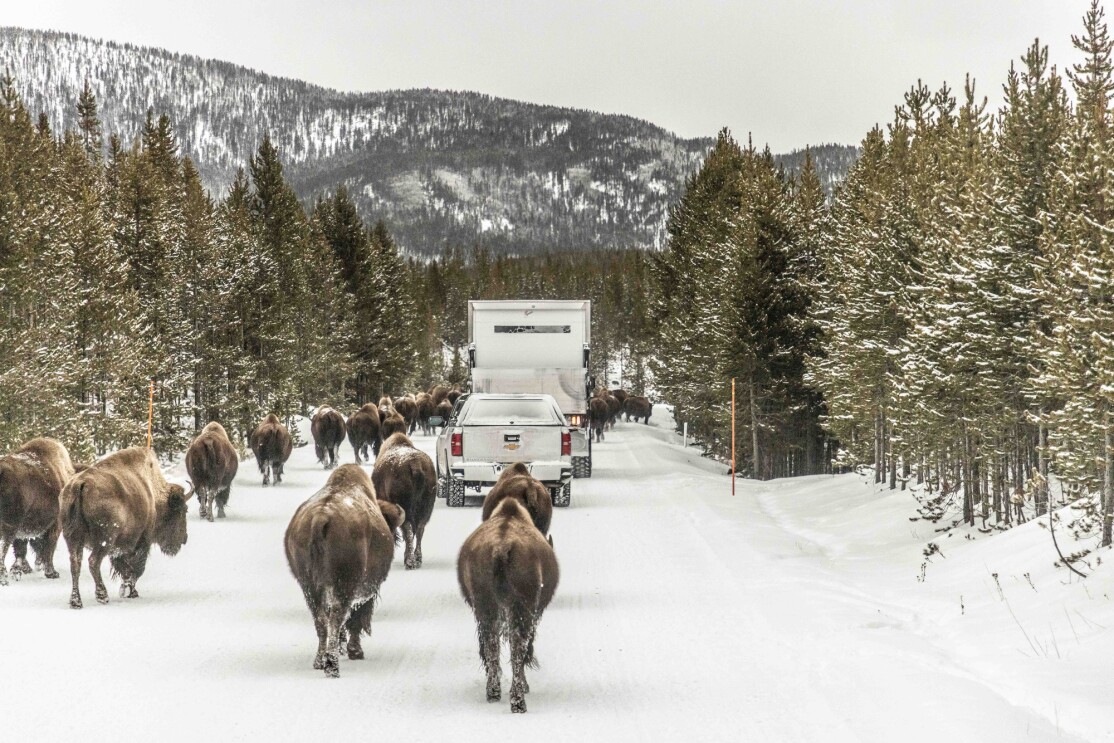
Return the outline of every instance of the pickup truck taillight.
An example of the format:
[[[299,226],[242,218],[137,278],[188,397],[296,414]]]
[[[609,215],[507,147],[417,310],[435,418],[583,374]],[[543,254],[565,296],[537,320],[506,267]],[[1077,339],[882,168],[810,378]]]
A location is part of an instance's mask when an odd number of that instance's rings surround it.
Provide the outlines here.
[[[457,432],[451,435],[451,455],[458,457],[463,456],[463,450],[462,433]]]
[[[571,433],[567,431],[561,433],[561,456],[571,455],[572,451],[571,437]]]

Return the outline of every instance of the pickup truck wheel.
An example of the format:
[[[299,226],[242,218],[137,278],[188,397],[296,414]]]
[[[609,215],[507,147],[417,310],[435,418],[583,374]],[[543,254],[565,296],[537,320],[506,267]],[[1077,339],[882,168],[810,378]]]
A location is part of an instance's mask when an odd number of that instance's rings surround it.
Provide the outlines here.
[[[592,474],[592,466],[591,455],[587,456],[580,456],[572,457],[572,473],[574,478],[589,478]]]
[[[436,494],[438,498],[447,499],[449,488],[449,482],[447,478],[439,477],[437,483],[437,487]]]
[[[550,493],[554,507],[569,507],[571,500],[571,483],[566,483],[562,486],[557,486],[550,489]]]
[[[450,507],[460,507],[464,505],[464,485],[463,481],[458,480],[449,478],[446,499],[446,505]]]

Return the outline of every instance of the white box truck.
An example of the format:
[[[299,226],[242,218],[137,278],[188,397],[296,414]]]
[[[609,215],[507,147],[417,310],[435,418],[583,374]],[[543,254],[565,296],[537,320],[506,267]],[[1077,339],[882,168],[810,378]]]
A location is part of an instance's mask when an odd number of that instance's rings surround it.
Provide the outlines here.
[[[590,300],[470,300],[468,309],[469,361],[471,373],[471,391],[478,393],[541,393],[553,395],[572,430],[572,465],[574,477],[591,477],[592,466],[588,411],[592,383],[587,376],[590,354],[591,306]]]

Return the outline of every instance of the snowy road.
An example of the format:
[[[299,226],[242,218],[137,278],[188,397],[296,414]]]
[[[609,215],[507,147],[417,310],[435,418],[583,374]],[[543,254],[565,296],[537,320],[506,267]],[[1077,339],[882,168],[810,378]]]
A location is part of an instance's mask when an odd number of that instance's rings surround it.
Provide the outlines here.
[[[622,423],[597,448],[594,478],[574,481],[572,508],[555,511],[552,532],[562,572],[556,598],[541,622],[527,716],[511,716],[508,702],[487,705],[471,616],[455,585],[455,558],[460,545],[479,520],[479,508],[449,509],[439,500],[426,534],[424,568],[406,572],[398,550],[361,662],[342,659],[340,680],[329,680],[311,667],[316,644],[312,622],[283,557],[282,534],[295,507],[322,485],[328,474],[313,462],[312,446],[295,450],[283,486],[264,490],[253,461],[242,463],[225,522],[201,523],[192,504],[189,542],[173,560],[155,552],[138,587],[142,598],[124,602],[110,585],[111,604],[68,610],[69,575],[62,545],[57,560],[63,579],[49,582],[38,572],[0,591],[0,659],[9,676],[0,700],[0,740],[318,740],[334,734],[355,739],[407,734],[417,740],[485,741],[538,736],[536,740],[956,741],[1106,740],[1114,726],[1093,725],[1074,737],[1044,711],[1011,703],[998,686],[958,662],[941,644],[934,624],[915,603],[915,562],[896,572],[792,512],[793,487],[810,496],[845,481],[828,477],[741,485],[734,500],[723,468],[681,448],[660,405],[650,426]],[[903,589],[862,577],[890,575]],[[92,598],[91,578],[85,573],[82,592]],[[418,445],[431,451],[432,440],[418,436]],[[849,561],[860,560],[864,570],[848,571]]]

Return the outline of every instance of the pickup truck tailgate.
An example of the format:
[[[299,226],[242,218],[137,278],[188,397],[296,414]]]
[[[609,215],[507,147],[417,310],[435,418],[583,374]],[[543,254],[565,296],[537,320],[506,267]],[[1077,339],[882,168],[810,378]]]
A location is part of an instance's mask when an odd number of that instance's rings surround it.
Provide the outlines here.
[[[476,426],[465,428],[463,438],[463,454],[466,461],[477,457],[500,463],[506,463],[559,460],[561,455],[561,428],[556,426]]]

